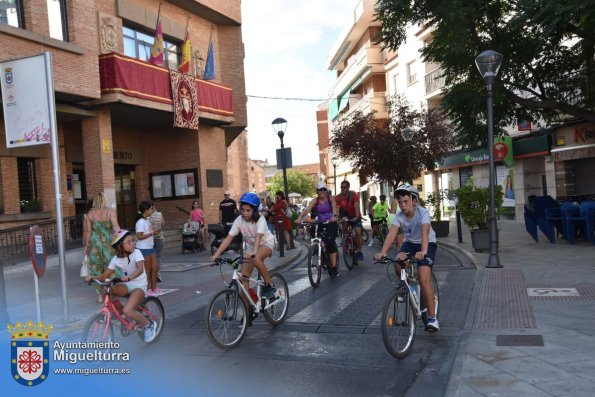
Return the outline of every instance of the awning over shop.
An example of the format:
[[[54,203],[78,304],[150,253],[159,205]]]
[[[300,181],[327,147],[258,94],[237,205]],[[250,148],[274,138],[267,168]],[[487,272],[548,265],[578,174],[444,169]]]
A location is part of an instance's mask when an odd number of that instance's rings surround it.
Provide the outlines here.
[[[117,53],[100,55],[99,60],[101,92],[106,93],[116,92],[129,96],[173,105],[169,73],[168,69],[151,65],[146,62]],[[195,78],[198,91],[198,107],[200,111],[233,117],[232,89],[212,82]]]

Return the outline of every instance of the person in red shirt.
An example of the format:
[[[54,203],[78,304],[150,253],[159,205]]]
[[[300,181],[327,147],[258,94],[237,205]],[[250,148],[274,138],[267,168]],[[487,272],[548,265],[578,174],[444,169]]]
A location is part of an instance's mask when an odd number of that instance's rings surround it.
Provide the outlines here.
[[[357,254],[358,260],[364,260],[362,249],[362,231],[363,227],[361,221],[361,214],[359,206],[359,197],[357,193],[349,190],[351,184],[345,180],[341,182],[341,193],[336,196],[336,202],[339,209],[340,217],[347,217],[351,219],[355,218],[359,219],[354,228],[356,235],[357,248],[358,252]]]

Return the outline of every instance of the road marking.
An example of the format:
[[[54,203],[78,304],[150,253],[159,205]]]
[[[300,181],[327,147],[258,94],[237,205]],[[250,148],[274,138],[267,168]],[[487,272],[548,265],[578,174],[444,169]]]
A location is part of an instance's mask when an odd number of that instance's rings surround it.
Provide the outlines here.
[[[535,297],[564,297],[571,296],[576,297],[581,295],[576,288],[541,288],[527,288],[528,295]]]

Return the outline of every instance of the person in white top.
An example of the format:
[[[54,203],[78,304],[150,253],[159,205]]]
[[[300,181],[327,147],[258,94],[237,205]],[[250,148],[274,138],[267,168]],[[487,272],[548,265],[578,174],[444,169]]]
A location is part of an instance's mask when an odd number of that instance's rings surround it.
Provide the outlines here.
[[[235,219],[227,237],[221,243],[218,249],[209,260],[213,261],[223,253],[231,243],[234,237],[241,233],[246,246],[244,253],[244,257],[248,260],[242,267],[241,271],[243,275],[250,276],[255,266],[261,274],[264,280],[265,286],[262,292],[262,296],[266,298],[272,297],[276,291],[275,287],[271,285],[271,277],[263,261],[272,255],[272,251],[274,247],[274,237],[268,228],[265,218],[259,214],[258,209],[260,202],[260,198],[254,193],[250,192],[244,194],[240,199],[240,211],[241,215]],[[246,288],[250,287],[246,284]]]
[[[158,271],[156,254],[154,248],[154,236],[159,234],[161,231],[154,231],[151,224],[148,220],[154,210],[151,203],[147,201],[144,201],[140,203],[135,229],[137,241],[136,247],[140,250],[145,259],[145,269],[147,274],[148,286],[147,296],[158,296],[162,291],[157,287],[157,271]]]
[[[112,286],[112,294],[121,297],[129,296],[127,301],[123,308],[123,314],[137,322],[138,326],[145,329],[145,340],[152,340],[155,332],[155,323],[147,319],[135,309],[144,298],[147,287],[147,280],[144,267],[144,259],[142,253],[137,249],[135,249],[135,242],[132,233],[127,230],[120,230],[114,234],[111,245],[116,251],[116,255],[111,260],[106,270],[101,274],[94,278],[100,281],[104,281],[109,278],[118,270],[124,275],[120,278],[122,282]],[[89,276],[84,279],[88,282],[94,277]]]

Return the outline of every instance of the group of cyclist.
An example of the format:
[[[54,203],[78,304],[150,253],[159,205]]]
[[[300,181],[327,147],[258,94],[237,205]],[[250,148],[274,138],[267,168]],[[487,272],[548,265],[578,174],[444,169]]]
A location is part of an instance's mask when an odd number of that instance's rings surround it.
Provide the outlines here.
[[[388,255],[389,250],[401,232],[404,238],[399,244],[399,251],[397,258],[405,261],[409,255],[414,255],[418,260],[419,282],[422,296],[432,296],[431,274],[437,248],[435,231],[432,230],[429,211],[418,204],[419,200],[419,193],[416,188],[408,184],[398,186],[394,193],[395,200],[399,208],[394,217],[388,233],[382,245],[380,252],[374,256],[374,260],[380,260]],[[362,245],[362,228],[358,194],[349,190],[349,181],[342,181],[341,186],[341,192],[334,200],[324,182],[319,182],[317,186],[317,196],[299,216],[296,222],[301,223],[303,217],[309,214],[319,222],[332,220],[336,221],[344,217],[355,220],[356,241],[358,253],[358,260],[363,260]],[[338,274],[338,263],[336,239],[337,235],[337,222],[332,222],[321,225],[319,232],[329,254],[332,278]],[[376,234],[378,224],[386,221],[389,211],[389,206],[383,193],[380,197],[380,202],[376,203],[371,207],[372,225],[373,229],[372,240]],[[427,330],[433,332],[439,330],[439,324],[437,319],[433,299],[424,299],[428,314]],[[395,271],[400,274],[400,266],[395,264]]]
[[[418,204],[419,194],[415,187],[407,184],[398,187],[393,194],[399,207],[394,217],[388,233],[379,253],[374,256],[375,261],[387,256],[400,231],[404,234],[404,241],[400,246],[397,258],[405,261],[408,255],[414,255],[418,260],[419,282],[422,296],[431,296],[432,292],[430,279],[437,246],[435,234],[431,227],[429,211]],[[246,246],[244,256],[247,260],[241,271],[243,275],[250,276],[255,266],[261,274],[265,284],[262,296],[268,298],[275,294],[275,287],[271,282],[271,278],[264,261],[271,256],[274,249],[274,237],[270,231],[264,218],[259,212],[260,200],[257,194],[250,192],[244,194],[240,199],[240,215],[234,221],[228,235],[210,259],[213,261],[227,249],[234,237],[241,233]],[[343,181],[340,186],[342,192],[334,198],[324,182],[319,182],[316,187],[317,196],[299,215],[296,222],[301,223],[303,218],[308,214],[319,222],[332,221],[320,226],[319,232],[324,241],[330,259],[331,273],[332,278],[338,275],[338,260],[336,240],[338,230],[337,221],[346,217],[354,222],[358,260],[363,260],[362,245],[362,226],[358,194],[350,190],[349,181]],[[130,232],[120,231],[114,237],[112,245],[118,253],[106,271],[97,278],[103,280],[111,276],[118,267],[125,274],[122,278],[123,286],[114,288],[115,295],[123,296],[130,295],[129,301],[123,312],[138,321],[140,327],[145,328],[146,337],[150,337],[155,325],[133,312],[133,308],[142,300],[146,292],[146,278],[142,255],[138,255]],[[389,214],[385,195],[380,195],[380,202],[372,206],[373,228]],[[432,299],[428,299],[425,303],[428,311],[428,323],[426,329],[430,331],[440,330]],[[395,264],[395,271],[399,274],[401,269]]]

